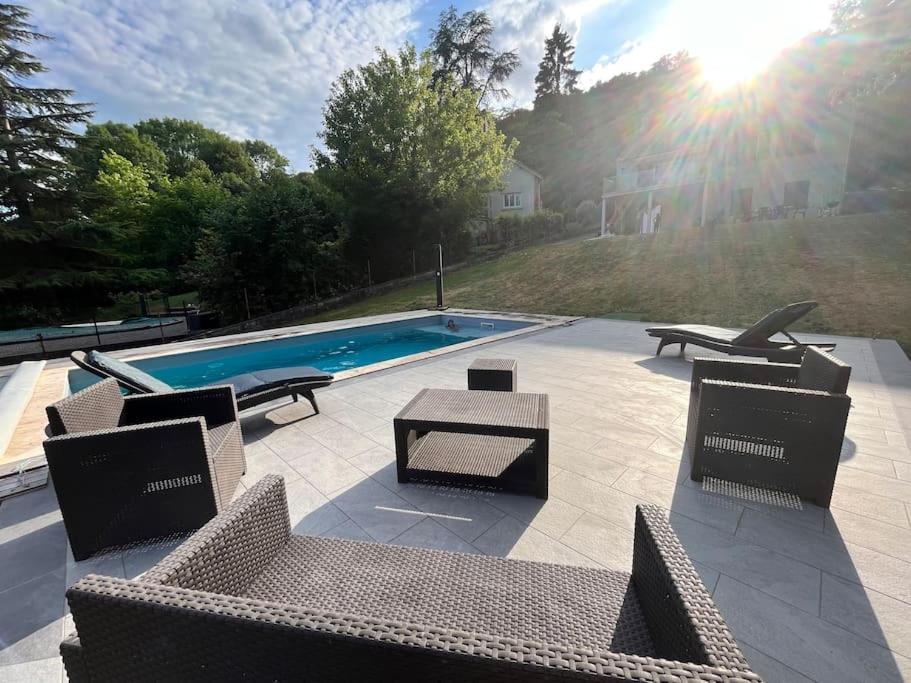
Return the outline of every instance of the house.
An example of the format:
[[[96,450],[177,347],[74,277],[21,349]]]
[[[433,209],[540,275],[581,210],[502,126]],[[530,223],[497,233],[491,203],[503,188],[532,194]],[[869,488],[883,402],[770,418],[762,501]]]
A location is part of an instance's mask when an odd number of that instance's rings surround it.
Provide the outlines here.
[[[505,173],[501,180],[502,189],[488,193],[486,217],[489,224],[493,224],[500,213],[506,213],[522,215],[529,215],[543,208],[541,196],[541,184],[543,177],[537,172],[515,159],[510,170]]]
[[[806,110],[792,116],[782,114],[781,107],[721,121],[701,122],[689,128],[680,124],[672,132],[644,128],[641,136],[616,161],[615,175],[603,179],[601,233],[635,233],[704,225],[721,221],[764,220],[832,210],[841,201],[845,189],[851,134],[851,116],[840,110],[818,104],[809,115]]]

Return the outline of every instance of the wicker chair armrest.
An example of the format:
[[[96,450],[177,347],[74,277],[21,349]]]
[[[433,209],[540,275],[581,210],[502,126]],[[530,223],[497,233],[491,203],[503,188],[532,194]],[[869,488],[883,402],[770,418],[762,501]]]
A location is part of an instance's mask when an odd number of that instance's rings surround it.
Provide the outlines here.
[[[338,613],[332,613],[295,606],[111,577],[88,575],[66,592],[83,649],[83,659],[89,674],[101,680],[134,680],[140,672],[144,680],[222,680],[247,676],[268,680],[297,679],[305,675],[316,680],[411,680],[416,681],[515,680],[548,681],[598,677],[610,681],[666,682],[761,683],[760,677],[746,670],[575,648]]]
[[[276,475],[267,475],[143,576],[143,582],[162,584],[231,595],[240,595],[287,542],[290,535],[290,523],[283,478]]]
[[[730,400],[752,400],[779,405],[796,406],[803,404],[838,405],[851,402],[847,395],[794,387],[778,386],[720,380],[704,380],[700,393],[700,404],[707,392],[717,396],[724,395]]]
[[[637,594],[657,649],[671,658],[732,670],[748,680],[752,680],[749,665],[671,526],[666,511],[656,505],[637,505],[636,513],[632,575]]]
[[[205,418],[210,428],[238,420],[233,386],[227,385],[173,391],[168,393],[140,394],[125,397],[122,419],[122,424],[131,425],[164,420],[201,416]]]
[[[98,452],[125,457],[137,456],[148,447],[157,451],[162,440],[167,441],[170,435],[179,433],[199,436],[199,442],[204,454],[207,449],[207,422],[202,416],[178,418],[117,427],[109,429],[68,433],[51,437],[43,442],[46,455],[62,454],[71,459],[81,452],[97,456]]]

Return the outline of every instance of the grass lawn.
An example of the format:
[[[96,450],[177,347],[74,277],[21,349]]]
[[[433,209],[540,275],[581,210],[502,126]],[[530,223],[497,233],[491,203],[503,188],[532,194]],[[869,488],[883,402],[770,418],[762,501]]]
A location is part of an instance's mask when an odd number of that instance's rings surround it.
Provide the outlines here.
[[[446,304],[457,307],[590,316],[634,312],[651,321],[701,323],[744,328],[775,307],[803,299],[817,299],[820,307],[796,326],[795,330],[897,339],[907,351],[911,348],[911,213],[892,213],[718,226],[712,234],[700,229],[676,230],[645,238],[635,236],[534,247],[449,274],[445,277]],[[434,283],[427,281],[299,321],[312,322],[428,307],[435,303]]]

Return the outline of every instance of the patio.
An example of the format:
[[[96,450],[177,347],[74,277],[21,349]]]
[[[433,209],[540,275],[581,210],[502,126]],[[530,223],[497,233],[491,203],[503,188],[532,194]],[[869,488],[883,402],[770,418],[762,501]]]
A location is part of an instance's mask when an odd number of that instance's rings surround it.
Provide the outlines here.
[[[685,360],[671,353],[655,359],[656,341],[645,336],[643,323],[585,319],[567,327],[553,328],[344,381],[317,393],[322,414],[311,418],[309,404],[286,404],[243,419],[249,484],[271,471],[285,477],[294,532],[351,538],[560,563],[630,569],[635,504],[653,502],[670,510],[671,522],[754,669],[770,681],[900,681],[911,676],[911,363],[894,342],[838,337],[836,355],[854,367],[849,390],[853,403],[831,510],[804,504],[797,510],[707,490],[689,479],[687,458],[682,455],[692,355],[712,355],[693,348]],[[465,388],[467,367],[476,356],[517,358],[519,390],[550,394],[550,499],[418,484],[400,485],[396,482],[392,418],[422,387]],[[133,577],[149,568],[181,541],[176,539],[73,562],[53,491],[48,487],[0,503],[0,680],[58,681],[65,678],[57,649],[64,633],[73,630],[64,601],[65,587],[87,573]]]

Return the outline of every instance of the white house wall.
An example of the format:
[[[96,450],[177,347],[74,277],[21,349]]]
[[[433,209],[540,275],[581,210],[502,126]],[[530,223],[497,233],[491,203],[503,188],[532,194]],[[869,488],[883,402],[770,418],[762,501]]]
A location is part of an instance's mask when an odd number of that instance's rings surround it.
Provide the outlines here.
[[[520,166],[515,166],[503,177],[504,189],[489,194],[490,218],[495,221],[499,213],[506,213],[522,215],[530,215],[535,211],[536,176]],[[521,197],[521,208],[504,208],[504,195],[508,193],[519,193]]]

